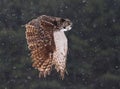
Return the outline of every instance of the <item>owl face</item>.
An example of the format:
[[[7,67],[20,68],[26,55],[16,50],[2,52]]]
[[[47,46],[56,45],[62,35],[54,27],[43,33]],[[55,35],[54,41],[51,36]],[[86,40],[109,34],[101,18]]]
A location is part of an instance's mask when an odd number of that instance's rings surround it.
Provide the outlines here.
[[[72,23],[69,19],[65,19],[57,17],[55,17],[43,15],[39,17],[38,18],[38,19],[40,22],[42,28],[45,29],[56,31],[69,31],[72,27]]]
[[[72,26],[72,22],[68,19],[61,19],[61,22],[60,31],[67,31],[71,30]]]
[[[71,30],[72,26],[72,22],[68,19],[62,19],[62,24],[60,30],[61,31],[67,31]]]
[[[57,29],[55,30],[63,31],[67,31],[71,30],[72,26],[72,22],[68,19],[57,18],[54,23],[55,26],[57,26]]]

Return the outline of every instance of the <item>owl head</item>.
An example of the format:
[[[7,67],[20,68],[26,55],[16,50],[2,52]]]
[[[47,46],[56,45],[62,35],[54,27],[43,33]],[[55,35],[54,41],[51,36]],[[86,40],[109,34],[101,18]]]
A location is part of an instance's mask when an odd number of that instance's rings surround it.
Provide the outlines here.
[[[58,18],[60,17],[55,17],[43,15],[40,17],[41,25],[44,29],[47,28],[48,30],[48,28],[53,30],[56,31],[69,31],[70,30],[72,26],[72,22],[68,19]]]
[[[72,26],[72,22],[68,19],[58,18],[60,19],[56,19],[56,24],[57,28],[61,31],[67,31],[71,30]]]

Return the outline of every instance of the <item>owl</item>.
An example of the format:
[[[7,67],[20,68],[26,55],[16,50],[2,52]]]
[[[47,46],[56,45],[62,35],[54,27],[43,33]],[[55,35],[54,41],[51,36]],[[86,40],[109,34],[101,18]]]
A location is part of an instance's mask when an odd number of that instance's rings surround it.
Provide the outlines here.
[[[30,50],[32,62],[33,62],[32,66],[39,71],[39,76],[41,77],[45,77],[51,73],[52,68],[55,68],[58,73],[60,73],[60,75],[62,79],[64,78],[64,74],[67,72],[66,69],[66,62],[67,56],[68,44],[67,39],[65,35],[64,31],[69,31],[71,29],[72,23],[69,19],[64,19],[62,18],[49,16],[45,15],[42,15],[37,18],[32,20],[25,25],[26,29],[26,38],[29,50]]]

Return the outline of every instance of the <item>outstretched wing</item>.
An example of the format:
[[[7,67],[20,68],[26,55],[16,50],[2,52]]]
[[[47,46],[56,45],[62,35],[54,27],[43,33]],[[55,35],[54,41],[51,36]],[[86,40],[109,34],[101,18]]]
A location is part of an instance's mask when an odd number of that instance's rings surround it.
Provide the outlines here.
[[[45,77],[47,76],[45,75],[49,75],[51,70],[52,66],[53,53],[55,49],[55,45],[53,35],[53,25],[43,21],[39,19],[35,19],[31,21],[27,24],[26,25],[26,36],[28,47],[31,52],[31,56],[33,63],[33,67],[34,67],[40,71],[40,74],[38,75]]]

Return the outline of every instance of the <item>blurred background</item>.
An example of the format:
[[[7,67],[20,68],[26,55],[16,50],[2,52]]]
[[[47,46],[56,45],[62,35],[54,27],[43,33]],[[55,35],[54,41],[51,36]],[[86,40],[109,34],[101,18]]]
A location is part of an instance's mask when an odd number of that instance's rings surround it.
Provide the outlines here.
[[[0,0],[0,89],[120,89],[120,0]],[[56,16],[65,18],[69,18],[73,23],[73,27],[71,31],[65,32],[67,36],[69,41],[69,45],[67,65],[68,75],[65,75],[65,79],[61,81],[59,74],[53,70],[50,76],[47,76],[47,78],[39,78],[38,76],[39,72],[33,68],[32,69],[32,64],[29,51],[27,47],[25,36],[25,28],[22,26],[31,20],[43,14],[52,16]]]

